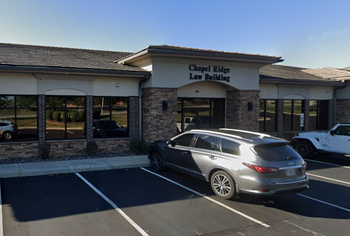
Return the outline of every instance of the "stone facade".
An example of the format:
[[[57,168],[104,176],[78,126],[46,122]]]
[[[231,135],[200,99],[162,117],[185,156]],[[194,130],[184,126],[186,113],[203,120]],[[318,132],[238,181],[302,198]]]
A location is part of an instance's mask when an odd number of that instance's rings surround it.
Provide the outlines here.
[[[259,91],[246,91],[232,90],[227,92],[227,102],[226,123],[226,127],[231,128],[247,130],[254,131],[259,131]]]
[[[129,127],[128,125],[129,131],[129,135],[130,139],[140,139],[141,135],[140,130],[140,105],[139,97],[130,97],[129,100]]]
[[[166,139],[170,138],[177,134],[176,128],[177,106],[176,108],[177,100],[177,89],[169,88],[148,88],[143,90],[143,137],[146,142],[149,143],[155,140]],[[163,108],[163,101],[167,102],[167,108]]]
[[[37,157],[39,154],[39,143],[37,142],[27,141],[29,142],[11,142],[1,143],[0,148],[0,159],[13,158],[28,158]]]
[[[336,105],[337,112],[336,113],[336,123],[343,122],[350,122],[350,100],[337,100]]]

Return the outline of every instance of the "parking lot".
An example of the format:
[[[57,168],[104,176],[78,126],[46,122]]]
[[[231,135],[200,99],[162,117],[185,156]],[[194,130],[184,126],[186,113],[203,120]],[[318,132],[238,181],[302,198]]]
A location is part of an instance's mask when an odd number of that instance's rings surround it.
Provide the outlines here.
[[[343,235],[350,235],[350,161],[346,160],[318,159],[319,160],[308,160],[308,172],[310,179],[310,189],[298,194],[272,198],[260,198],[244,195],[232,200],[223,200],[214,195],[208,183],[169,169],[162,172],[156,172],[149,168],[136,168],[27,177],[1,179],[1,185],[2,235],[154,235]]]

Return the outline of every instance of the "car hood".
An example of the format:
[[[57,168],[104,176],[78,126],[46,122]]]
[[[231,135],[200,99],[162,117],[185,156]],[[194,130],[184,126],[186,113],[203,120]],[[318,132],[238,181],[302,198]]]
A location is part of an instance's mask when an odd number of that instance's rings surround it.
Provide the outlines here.
[[[301,137],[321,137],[326,135],[327,133],[328,132],[320,131],[312,131],[314,132],[309,132],[299,133],[298,136]]]

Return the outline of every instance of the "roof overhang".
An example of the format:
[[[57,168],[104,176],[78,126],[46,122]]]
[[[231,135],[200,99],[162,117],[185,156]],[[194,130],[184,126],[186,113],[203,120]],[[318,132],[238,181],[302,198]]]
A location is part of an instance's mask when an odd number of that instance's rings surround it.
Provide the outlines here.
[[[121,59],[116,61],[117,63],[122,64],[132,64],[138,61],[146,59],[150,57],[158,56],[175,57],[179,58],[200,59],[215,60],[235,62],[243,62],[256,63],[264,65],[281,62],[284,60],[280,57],[270,56],[254,54],[248,54],[232,52],[216,51],[212,50],[208,50],[189,48],[170,46],[150,46],[145,49]]]
[[[260,83],[273,84],[283,84],[302,85],[311,85],[326,86],[339,87],[343,87],[346,85],[345,84],[339,81],[318,80],[312,80],[292,79],[287,79],[272,77],[260,75]]]
[[[141,78],[143,79],[151,75],[151,73],[146,71],[143,72],[135,71],[109,70],[97,69],[75,68],[52,67],[30,66],[0,65],[0,72],[13,73],[50,73],[54,74],[77,75],[82,75],[105,76],[117,76],[128,77]]]

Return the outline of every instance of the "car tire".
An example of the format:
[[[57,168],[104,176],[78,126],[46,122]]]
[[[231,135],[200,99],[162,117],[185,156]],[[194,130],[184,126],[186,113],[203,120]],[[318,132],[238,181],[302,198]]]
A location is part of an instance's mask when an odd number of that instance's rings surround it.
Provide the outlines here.
[[[3,139],[8,140],[12,139],[12,133],[8,131],[5,131],[2,136],[3,136]]]
[[[164,161],[162,156],[159,152],[155,151],[150,154],[150,163],[153,169],[160,171],[164,169]]]
[[[304,158],[309,158],[313,156],[314,156],[315,152],[315,148],[311,142],[304,140],[299,140],[301,141],[297,141],[295,145],[294,143],[294,149]]]
[[[236,193],[235,182],[233,179],[227,172],[223,171],[216,171],[211,177],[210,184],[211,182],[211,187],[215,194],[220,197],[224,199],[230,199],[234,197]]]

